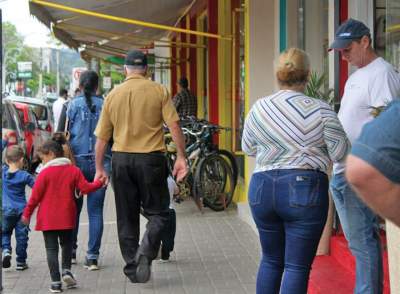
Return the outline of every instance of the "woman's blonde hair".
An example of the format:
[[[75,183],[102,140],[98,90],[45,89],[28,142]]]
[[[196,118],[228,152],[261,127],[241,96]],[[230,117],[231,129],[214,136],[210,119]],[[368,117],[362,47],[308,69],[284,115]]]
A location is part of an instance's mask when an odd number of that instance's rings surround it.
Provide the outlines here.
[[[296,48],[291,48],[284,51],[279,57],[276,64],[276,75],[278,82],[280,86],[289,86],[300,85],[304,84],[308,82],[310,67],[309,57],[306,52],[300,49]]]

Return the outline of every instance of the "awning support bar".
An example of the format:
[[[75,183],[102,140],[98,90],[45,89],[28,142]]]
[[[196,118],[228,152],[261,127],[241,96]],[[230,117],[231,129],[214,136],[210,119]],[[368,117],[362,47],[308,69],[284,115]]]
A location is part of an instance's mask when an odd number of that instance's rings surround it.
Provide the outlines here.
[[[68,6],[63,5],[40,0],[29,0],[33,3],[44,6],[51,7],[57,9],[68,11],[76,13],[109,20],[124,23],[152,28],[157,29],[189,34],[205,37],[231,41],[231,37],[227,37],[216,34],[204,32],[185,29],[164,25],[147,22],[131,19],[120,17],[110,15],[91,11],[82,9],[75,8]]]

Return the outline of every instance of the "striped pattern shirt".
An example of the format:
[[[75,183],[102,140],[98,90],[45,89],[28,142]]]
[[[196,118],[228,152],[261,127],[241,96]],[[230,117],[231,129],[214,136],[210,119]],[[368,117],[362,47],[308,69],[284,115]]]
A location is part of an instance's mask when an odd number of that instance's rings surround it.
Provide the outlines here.
[[[275,94],[258,100],[251,109],[246,118],[242,138],[242,149],[248,156],[256,156],[256,165],[255,172],[277,169],[310,169],[317,170],[327,173],[332,161],[336,162],[343,161],[350,147],[350,145],[342,126],[336,114],[328,104],[320,100],[308,97],[302,93],[289,90],[281,90]]]

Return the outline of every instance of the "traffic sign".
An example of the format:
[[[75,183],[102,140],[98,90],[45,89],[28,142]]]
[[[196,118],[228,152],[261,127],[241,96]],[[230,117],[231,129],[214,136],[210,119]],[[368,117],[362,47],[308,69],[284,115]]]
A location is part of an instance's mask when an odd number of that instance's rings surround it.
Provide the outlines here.
[[[32,78],[32,62],[28,61],[30,62],[18,62],[17,65],[18,72],[17,73],[17,77],[19,78],[23,78],[27,79]]]

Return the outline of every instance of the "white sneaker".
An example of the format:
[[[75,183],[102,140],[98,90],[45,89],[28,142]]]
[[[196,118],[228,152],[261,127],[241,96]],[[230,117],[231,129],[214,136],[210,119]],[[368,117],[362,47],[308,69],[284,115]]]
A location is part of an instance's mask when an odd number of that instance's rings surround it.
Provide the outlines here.
[[[162,264],[171,262],[171,260],[169,259],[161,259],[161,257],[158,261],[158,263]]]
[[[62,274],[62,279],[65,284],[67,289],[75,288],[77,285],[76,279],[70,271],[64,271],[63,276]]]

